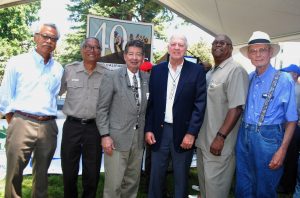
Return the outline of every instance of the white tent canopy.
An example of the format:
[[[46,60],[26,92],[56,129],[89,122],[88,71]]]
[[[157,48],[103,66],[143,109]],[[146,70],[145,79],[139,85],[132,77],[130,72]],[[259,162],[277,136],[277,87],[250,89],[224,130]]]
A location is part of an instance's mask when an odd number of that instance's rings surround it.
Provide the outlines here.
[[[267,32],[271,37],[273,42],[296,41],[300,41],[300,0],[154,0],[168,8],[205,31],[212,35],[220,33],[229,35],[232,39],[235,45],[246,44],[253,31],[259,30]]]

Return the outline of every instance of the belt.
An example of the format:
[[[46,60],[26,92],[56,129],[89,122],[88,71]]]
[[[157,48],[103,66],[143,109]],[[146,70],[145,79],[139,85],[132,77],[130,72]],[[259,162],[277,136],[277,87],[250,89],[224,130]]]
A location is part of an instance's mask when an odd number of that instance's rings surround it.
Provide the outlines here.
[[[67,116],[67,120],[70,121],[78,122],[82,124],[88,124],[95,123],[95,119],[86,119],[78,118],[71,116]]]
[[[164,122],[165,125],[173,126],[173,123]]]
[[[259,131],[266,130],[274,130],[272,129],[276,130],[283,131],[285,130],[285,125],[283,124],[279,124],[265,125],[261,125],[259,128],[257,124],[251,124],[244,122],[242,122],[242,123],[244,127],[249,129],[252,130],[258,131],[261,130]]]
[[[41,116],[28,113],[16,110],[15,113],[29,118],[39,121],[47,121],[52,120],[58,118],[55,116]]]

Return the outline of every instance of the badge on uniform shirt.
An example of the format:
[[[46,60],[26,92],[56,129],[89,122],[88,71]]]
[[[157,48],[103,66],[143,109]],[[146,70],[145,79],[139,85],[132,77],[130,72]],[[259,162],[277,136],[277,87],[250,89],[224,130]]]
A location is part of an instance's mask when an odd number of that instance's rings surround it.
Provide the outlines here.
[[[76,82],[80,81],[78,80],[80,79],[71,79],[71,81]]]

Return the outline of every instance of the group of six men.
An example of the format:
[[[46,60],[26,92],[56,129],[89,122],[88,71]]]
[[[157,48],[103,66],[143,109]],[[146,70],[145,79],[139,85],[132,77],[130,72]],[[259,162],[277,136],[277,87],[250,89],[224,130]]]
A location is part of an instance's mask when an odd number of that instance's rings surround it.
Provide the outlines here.
[[[53,59],[52,53],[60,36],[55,24],[41,24],[34,33],[35,49],[28,53],[11,58],[7,65],[1,88],[0,112],[6,115],[8,123],[6,144],[7,166],[5,197],[22,197],[22,174],[32,154],[33,170],[33,180],[32,197],[47,197],[47,171],[55,150],[58,130],[55,120],[57,111],[56,102],[57,95],[67,92],[63,112],[67,116],[63,128],[61,151],[64,191],[64,196],[69,198],[78,197],[77,184],[80,157],[82,156],[82,175],[83,197],[96,197],[103,148],[104,153],[105,180],[103,198],[136,197],[139,185],[141,167],[144,145],[144,141],[151,146],[151,172],[148,198],[163,198],[163,191],[170,155],[172,160],[174,176],[174,198],[186,198],[188,194],[188,175],[195,144],[197,148],[197,163],[201,197],[215,198],[228,196],[233,176],[236,169],[236,197],[276,197],[276,187],[282,174],[282,164],[298,118],[295,104],[294,83],[288,74],[276,71],[269,62],[279,52],[279,45],[271,43],[269,36],[263,32],[254,32],[247,46],[240,49],[241,53],[251,60],[256,69],[249,77],[245,69],[232,59],[232,40],[227,35],[217,35],[212,44],[212,50],[215,66],[206,74],[201,64],[195,64],[183,59],[188,47],[186,36],[179,34],[171,35],[168,46],[169,61],[154,66],[150,75],[139,70],[145,56],[144,43],[138,40],[128,41],[124,50],[125,67],[114,71],[105,71],[97,63],[101,54],[101,46],[97,38],[89,37],[82,42],[80,48],[83,61],[67,65],[64,70],[60,64]]]

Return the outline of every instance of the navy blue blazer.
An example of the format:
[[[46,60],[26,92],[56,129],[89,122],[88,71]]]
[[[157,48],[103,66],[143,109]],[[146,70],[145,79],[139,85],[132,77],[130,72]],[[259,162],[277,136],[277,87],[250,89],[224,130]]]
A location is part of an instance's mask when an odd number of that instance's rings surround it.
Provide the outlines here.
[[[198,133],[203,122],[206,105],[206,79],[205,72],[202,65],[197,64],[184,60],[183,66],[179,80],[174,100],[173,109],[173,133],[175,150],[178,152],[182,152],[187,151],[180,147],[185,134],[189,133],[197,137]],[[160,146],[165,114],[168,74],[168,62],[164,62],[157,65],[152,68],[149,84],[149,96],[146,114],[145,128],[144,132],[153,132],[156,140],[156,143],[151,146],[154,151],[158,150]]]

